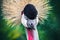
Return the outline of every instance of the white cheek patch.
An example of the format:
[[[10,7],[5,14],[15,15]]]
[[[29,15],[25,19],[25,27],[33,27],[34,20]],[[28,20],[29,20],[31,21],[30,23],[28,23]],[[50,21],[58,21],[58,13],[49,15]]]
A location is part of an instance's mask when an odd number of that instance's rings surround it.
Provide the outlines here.
[[[25,26],[23,27],[27,27],[27,21],[24,16],[24,15],[23,13],[21,20],[21,23]]]

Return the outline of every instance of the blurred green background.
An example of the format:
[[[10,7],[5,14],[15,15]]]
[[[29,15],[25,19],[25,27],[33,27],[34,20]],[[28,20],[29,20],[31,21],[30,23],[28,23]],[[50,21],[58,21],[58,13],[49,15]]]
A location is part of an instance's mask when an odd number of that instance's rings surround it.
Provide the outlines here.
[[[49,13],[48,20],[44,20],[44,24],[40,24],[39,22],[37,29],[38,27],[39,35],[40,40],[60,40],[60,0],[48,0],[50,1],[49,4],[53,7],[52,10],[49,11],[50,15]],[[1,9],[2,1],[4,0],[0,0],[0,40],[26,40],[26,37],[23,25],[19,25],[23,27],[22,28],[18,26],[16,27],[18,28],[14,27],[12,28],[8,25],[7,25],[5,20],[3,20],[2,11],[2,7]],[[11,23],[10,25],[12,25]],[[8,28],[8,26],[9,26],[9,27]]]

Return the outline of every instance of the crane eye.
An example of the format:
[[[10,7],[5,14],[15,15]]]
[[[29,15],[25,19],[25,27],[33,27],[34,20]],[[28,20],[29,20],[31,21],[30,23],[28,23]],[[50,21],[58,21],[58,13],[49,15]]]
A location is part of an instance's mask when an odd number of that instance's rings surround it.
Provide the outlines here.
[[[24,18],[27,20],[29,19],[25,16]]]

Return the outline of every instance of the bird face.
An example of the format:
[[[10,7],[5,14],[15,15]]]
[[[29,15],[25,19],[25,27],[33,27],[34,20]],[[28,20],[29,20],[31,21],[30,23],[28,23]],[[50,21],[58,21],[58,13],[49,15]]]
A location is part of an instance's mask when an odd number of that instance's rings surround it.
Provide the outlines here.
[[[23,24],[25,28],[30,29],[35,29],[36,25],[37,27],[38,21],[38,17],[36,17],[36,18],[32,20],[27,17],[23,14],[21,20],[22,25]]]

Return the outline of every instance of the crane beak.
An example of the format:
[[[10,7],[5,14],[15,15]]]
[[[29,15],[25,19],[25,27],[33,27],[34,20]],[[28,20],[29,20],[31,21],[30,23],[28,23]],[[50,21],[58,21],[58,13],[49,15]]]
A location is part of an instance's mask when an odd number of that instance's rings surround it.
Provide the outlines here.
[[[29,25],[31,24],[27,24],[28,27],[25,27],[28,29],[35,30],[34,25],[33,24]]]
[[[34,27],[26,27],[26,29],[36,30],[35,29]]]

